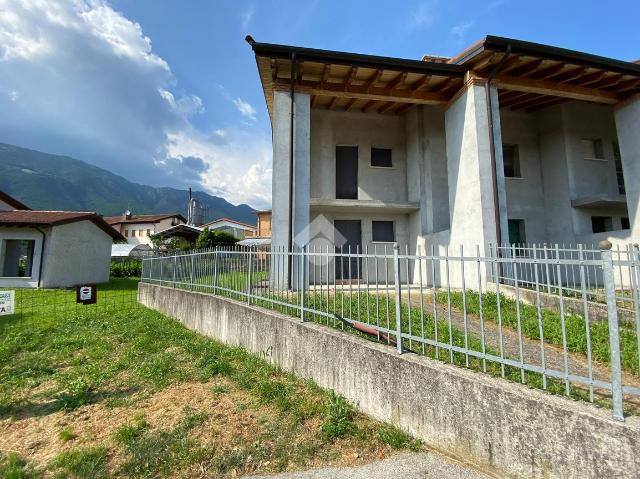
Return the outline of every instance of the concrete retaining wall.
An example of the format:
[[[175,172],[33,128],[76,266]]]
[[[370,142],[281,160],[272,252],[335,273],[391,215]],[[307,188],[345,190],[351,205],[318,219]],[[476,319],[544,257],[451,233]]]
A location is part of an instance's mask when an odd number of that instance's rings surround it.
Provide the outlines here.
[[[140,283],[138,297],[141,303],[177,319],[189,328],[233,346],[241,346],[254,353],[267,353],[272,363],[301,377],[312,379],[325,388],[330,388],[354,402],[365,413],[396,425],[423,440],[432,447],[508,476],[534,478],[636,478],[640,476],[640,419],[633,417],[624,422],[613,421],[610,412],[585,403],[579,403],[411,354],[398,355],[393,348],[363,340],[353,335],[311,323],[301,323],[293,318],[224,298]]]

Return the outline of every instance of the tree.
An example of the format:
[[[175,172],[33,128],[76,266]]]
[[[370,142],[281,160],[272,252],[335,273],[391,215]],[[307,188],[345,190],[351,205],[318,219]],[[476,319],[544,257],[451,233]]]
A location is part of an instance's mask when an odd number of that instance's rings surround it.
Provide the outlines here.
[[[198,249],[211,248],[217,246],[228,246],[233,245],[240,240],[231,234],[220,230],[210,230],[207,228],[201,232],[196,241],[196,248]]]

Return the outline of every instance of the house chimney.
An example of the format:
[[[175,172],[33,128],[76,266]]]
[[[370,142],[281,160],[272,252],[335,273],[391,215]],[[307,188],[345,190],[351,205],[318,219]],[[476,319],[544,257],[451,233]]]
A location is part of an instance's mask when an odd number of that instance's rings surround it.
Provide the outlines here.
[[[122,220],[125,221],[131,218],[131,212],[128,210],[127,210],[123,213],[122,218]]]

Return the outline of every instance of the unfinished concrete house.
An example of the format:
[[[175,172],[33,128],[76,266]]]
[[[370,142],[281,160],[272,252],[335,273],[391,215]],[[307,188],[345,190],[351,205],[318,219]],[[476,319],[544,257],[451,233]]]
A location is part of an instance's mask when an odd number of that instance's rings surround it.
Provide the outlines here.
[[[603,238],[622,245],[640,242],[640,64],[512,39],[489,36],[452,58],[426,56],[419,61],[260,43],[247,36],[255,55],[273,130],[273,198],[272,246],[292,249],[317,244],[380,252],[388,243],[397,242],[413,254],[433,248],[484,252],[488,244],[521,243],[597,244]]]

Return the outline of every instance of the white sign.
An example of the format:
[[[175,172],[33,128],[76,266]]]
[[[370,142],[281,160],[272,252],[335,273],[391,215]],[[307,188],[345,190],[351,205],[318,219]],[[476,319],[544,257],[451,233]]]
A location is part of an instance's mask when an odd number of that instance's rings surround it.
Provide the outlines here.
[[[82,301],[86,301],[91,300],[92,296],[92,288],[89,286],[81,286],[80,289],[80,300]]]
[[[14,291],[0,291],[0,315],[10,315],[15,312],[14,299]]]

